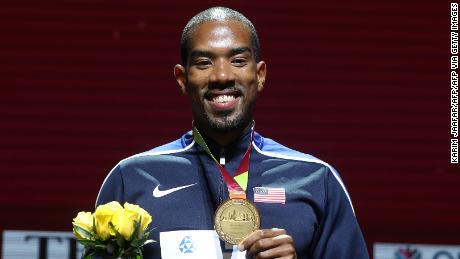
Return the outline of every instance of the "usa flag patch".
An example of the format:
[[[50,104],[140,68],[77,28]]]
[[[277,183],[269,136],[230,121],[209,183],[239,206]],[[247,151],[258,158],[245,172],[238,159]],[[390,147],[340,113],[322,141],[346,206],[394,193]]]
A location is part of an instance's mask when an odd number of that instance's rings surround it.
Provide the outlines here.
[[[254,194],[254,202],[272,203],[276,203],[285,204],[286,197],[285,194],[285,188],[260,187],[255,187],[253,188]]]

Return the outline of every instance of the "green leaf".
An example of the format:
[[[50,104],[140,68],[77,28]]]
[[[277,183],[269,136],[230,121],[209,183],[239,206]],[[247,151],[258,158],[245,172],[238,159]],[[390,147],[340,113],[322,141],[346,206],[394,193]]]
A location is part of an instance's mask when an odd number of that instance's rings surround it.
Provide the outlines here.
[[[107,250],[107,245],[99,244],[98,244],[94,246],[95,249],[102,250]]]
[[[138,221],[134,221],[133,224],[134,229],[133,233],[129,239],[128,241],[130,242],[138,238],[140,229],[140,220]],[[140,218],[141,220],[141,217]]]
[[[142,245],[142,240],[136,239],[135,239],[130,242],[130,246],[134,247],[138,247]]]
[[[95,217],[93,217],[93,233],[97,233],[97,231]]]
[[[98,244],[98,242],[90,240],[81,239],[77,239],[78,242],[84,246],[96,246],[94,245]]]
[[[74,223],[72,223],[75,230],[75,232],[77,232],[81,234],[86,238],[90,237],[91,235],[92,237],[92,233],[79,226],[78,224]]]
[[[117,243],[119,247],[123,247],[125,246],[125,242],[124,237],[117,232],[116,235],[116,243]]]
[[[85,258],[89,256],[91,259],[92,257],[93,256],[97,253],[94,250],[94,249],[86,247],[85,246],[83,257],[84,255],[84,259]]]

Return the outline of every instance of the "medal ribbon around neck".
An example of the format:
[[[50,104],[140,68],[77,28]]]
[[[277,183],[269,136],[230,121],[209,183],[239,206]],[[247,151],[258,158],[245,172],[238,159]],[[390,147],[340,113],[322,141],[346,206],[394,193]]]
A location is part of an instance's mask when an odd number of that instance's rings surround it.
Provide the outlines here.
[[[250,156],[250,151],[253,140],[253,136],[254,130],[252,126],[251,130],[251,139],[249,144],[244,155],[236,172],[233,178],[229,173],[218,161],[213,155],[210,150],[200,133],[196,127],[193,127],[193,133],[194,139],[213,160],[219,169],[227,185],[229,192],[230,199],[246,199],[246,192],[248,181],[248,176]]]

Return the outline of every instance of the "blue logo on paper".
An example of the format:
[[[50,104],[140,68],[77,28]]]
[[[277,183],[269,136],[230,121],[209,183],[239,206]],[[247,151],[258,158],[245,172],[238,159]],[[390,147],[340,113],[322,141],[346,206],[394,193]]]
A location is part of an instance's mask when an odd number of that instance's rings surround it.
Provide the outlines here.
[[[179,248],[182,254],[183,253],[193,253],[195,250],[191,236],[185,236],[182,240],[180,244],[179,243]]]
[[[412,249],[408,246],[407,248],[403,249],[399,249],[399,250],[395,252],[395,258],[398,259],[421,259],[422,255],[417,249]]]

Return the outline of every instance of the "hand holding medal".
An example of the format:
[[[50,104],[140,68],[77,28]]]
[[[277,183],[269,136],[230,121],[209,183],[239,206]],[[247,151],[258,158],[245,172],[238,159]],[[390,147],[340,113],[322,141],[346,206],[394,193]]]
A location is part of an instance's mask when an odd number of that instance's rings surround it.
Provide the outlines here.
[[[237,246],[240,251],[246,251],[246,258],[274,258],[293,259],[297,258],[297,257],[294,245],[294,241],[292,237],[286,234],[286,230],[282,229],[275,228],[271,229],[258,230],[252,233],[247,237]]]

